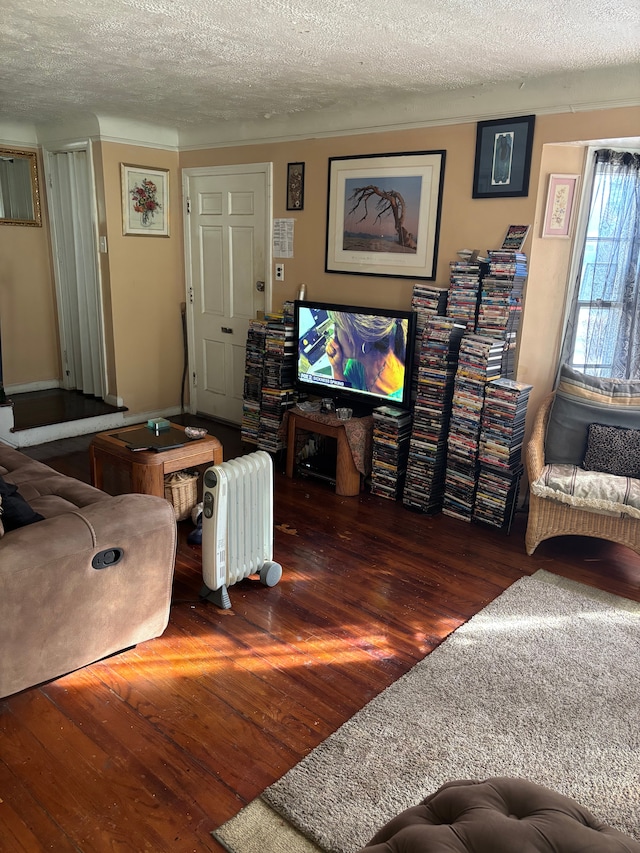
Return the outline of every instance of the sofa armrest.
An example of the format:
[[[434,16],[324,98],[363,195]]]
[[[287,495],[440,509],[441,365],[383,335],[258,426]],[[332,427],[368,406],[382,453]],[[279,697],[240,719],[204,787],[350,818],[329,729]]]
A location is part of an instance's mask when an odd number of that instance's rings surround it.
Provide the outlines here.
[[[526,463],[528,480],[530,484],[536,481],[542,472],[545,464],[545,452],[544,445],[547,425],[554,397],[553,392],[543,399],[536,414],[531,434],[526,449]]]
[[[0,647],[6,652],[0,672],[0,697],[50,679],[162,634],[168,622],[176,547],[176,522],[173,507],[164,498],[130,494],[111,497],[8,533],[0,541]],[[96,554],[107,549],[122,549],[122,557],[117,563],[102,569],[93,568],[92,561]]]

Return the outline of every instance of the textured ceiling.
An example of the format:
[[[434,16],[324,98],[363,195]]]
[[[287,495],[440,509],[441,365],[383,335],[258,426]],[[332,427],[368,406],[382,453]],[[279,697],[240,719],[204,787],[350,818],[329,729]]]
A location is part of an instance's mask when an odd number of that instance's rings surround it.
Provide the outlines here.
[[[328,108],[347,110],[407,95],[428,95],[438,91],[634,63],[640,59],[640,2],[631,0],[547,0],[525,3],[517,0],[351,0],[2,0],[2,25],[0,35],[0,119],[33,123],[75,119],[90,113],[147,121],[173,127],[191,127],[225,121],[241,121]]]

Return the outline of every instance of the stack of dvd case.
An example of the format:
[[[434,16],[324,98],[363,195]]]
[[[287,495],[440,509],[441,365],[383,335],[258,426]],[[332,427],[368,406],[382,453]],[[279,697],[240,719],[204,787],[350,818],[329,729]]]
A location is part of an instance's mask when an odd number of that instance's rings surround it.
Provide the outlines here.
[[[442,508],[445,475],[447,442],[454,377],[456,372],[460,343],[466,327],[449,317],[441,316],[430,316],[427,320],[422,339],[418,363],[418,380],[405,485],[403,495],[403,503],[407,508],[428,513],[439,512]]]
[[[266,321],[257,319],[250,321],[247,334],[243,399],[243,406],[241,426],[241,436],[243,441],[257,445],[258,439],[263,378],[264,357],[265,353]]]
[[[294,380],[295,354],[294,329],[289,314],[284,311],[265,314],[266,328],[264,362],[262,374],[263,383],[262,387],[258,436],[258,445],[259,449],[274,453],[284,448],[286,443],[282,428],[285,412],[295,404]]]
[[[446,312],[448,293],[447,289],[424,283],[416,282],[413,286],[411,306],[416,315],[415,348],[413,362],[412,387],[412,399],[416,400],[418,376],[418,371],[421,343],[424,331],[428,318],[435,315],[444,316]]]
[[[489,251],[489,274],[483,277],[476,329],[477,333],[490,335],[503,341],[503,357],[501,369],[501,375],[507,378],[513,378],[515,370],[515,358],[517,339],[522,313],[523,290],[527,274],[527,259],[523,253],[505,250]]]
[[[395,501],[401,496],[406,474],[409,444],[411,432],[411,416],[410,412],[392,406],[384,405],[373,410],[373,440],[371,490],[372,494]]]
[[[522,450],[528,401],[532,386],[506,378],[500,378],[488,383],[485,390],[485,401],[482,415],[478,457],[480,469],[472,520],[486,523],[499,528],[510,527],[518,496],[518,489],[523,469],[522,462]]]
[[[466,326],[467,331],[471,332],[475,330],[481,283],[484,274],[487,270],[487,263],[477,260],[459,260],[450,262],[450,280],[446,314]]]
[[[500,341],[482,335],[468,334],[462,338],[454,384],[450,425],[447,443],[447,454],[443,508],[445,514],[471,522],[475,498],[478,473],[478,449],[481,420],[486,383],[500,375],[502,345]]]

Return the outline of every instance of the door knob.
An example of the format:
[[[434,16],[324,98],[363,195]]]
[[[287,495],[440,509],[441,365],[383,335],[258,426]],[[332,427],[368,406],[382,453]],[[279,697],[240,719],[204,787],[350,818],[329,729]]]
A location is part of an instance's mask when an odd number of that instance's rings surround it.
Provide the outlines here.
[[[265,288],[265,283],[266,282],[258,280],[260,281],[256,281],[256,290],[259,292],[264,292]]]

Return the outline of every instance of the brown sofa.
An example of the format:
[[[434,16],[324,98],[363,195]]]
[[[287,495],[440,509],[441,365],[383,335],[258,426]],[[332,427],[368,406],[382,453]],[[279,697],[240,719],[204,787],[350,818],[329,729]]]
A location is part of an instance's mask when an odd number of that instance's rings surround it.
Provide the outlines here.
[[[64,674],[164,633],[168,621],[176,546],[176,522],[173,507],[162,498],[136,494],[112,496],[61,473],[0,442],[0,474],[5,484],[16,484],[21,497],[44,519],[16,529],[7,529],[0,540],[0,648],[3,654],[0,669],[0,698]]]
[[[416,806],[405,810],[385,825],[360,853],[471,853],[587,853],[640,853],[640,843],[628,835],[607,826],[572,799],[524,779],[503,777],[479,781],[466,780],[449,782]]]

